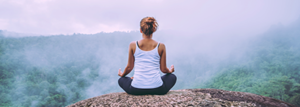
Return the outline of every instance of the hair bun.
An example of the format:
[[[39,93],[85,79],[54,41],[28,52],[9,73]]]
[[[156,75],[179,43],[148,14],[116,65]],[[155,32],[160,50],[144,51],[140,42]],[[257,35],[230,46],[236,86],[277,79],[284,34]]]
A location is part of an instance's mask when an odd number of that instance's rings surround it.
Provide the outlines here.
[[[148,18],[145,22],[145,23],[153,25],[151,24],[153,24],[155,19],[151,18]]]
[[[146,17],[142,19],[140,23],[141,29],[142,30],[144,34],[149,35],[150,35],[157,30],[158,24],[156,21],[157,20],[153,17]]]

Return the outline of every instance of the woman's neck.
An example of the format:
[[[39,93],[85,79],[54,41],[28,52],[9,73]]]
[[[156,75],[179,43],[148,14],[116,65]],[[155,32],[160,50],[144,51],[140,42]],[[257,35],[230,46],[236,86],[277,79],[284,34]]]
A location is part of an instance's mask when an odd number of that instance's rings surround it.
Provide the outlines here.
[[[148,36],[144,34],[143,33],[143,37],[142,35],[143,39],[152,39],[152,34]]]

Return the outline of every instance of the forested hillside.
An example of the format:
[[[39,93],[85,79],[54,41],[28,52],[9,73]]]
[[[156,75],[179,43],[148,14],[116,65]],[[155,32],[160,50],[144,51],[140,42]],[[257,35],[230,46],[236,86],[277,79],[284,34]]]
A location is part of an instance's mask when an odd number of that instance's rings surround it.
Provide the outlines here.
[[[215,75],[212,80],[207,83],[203,88],[214,88],[235,91],[248,92],[270,97],[285,101],[295,105],[300,106],[300,35],[300,24],[289,27],[278,26],[274,27],[267,32],[255,39],[250,41],[250,47],[247,51],[244,57],[248,57],[248,60],[244,60],[237,64],[230,66],[222,68],[221,72]]]
[[[51,36],[26,37],[18,38],[3,37],[0,32],[0,72],[1,76],[0,81],[0,106],[8,107],[9,106],[27,106],[25,107],[34,106],[61,107],[87,98],[94,95],[95,96],[118,90],[118,89],[110,87],[109,83],[116,83],[112,80],[117,78],[112,78],[109,72],[118,69],[118,67],[122,67],[121,62],[127,62],[120,60],[125,58],[127,54],[115,56],[115,57],[111,55],[117,55],[113,52],[127,53],[127,49],[128,43],[132,41],[136,33],[132,32],[133,33],[114,32],[116,33],[101,33],[93,35],[88,35],[76,34],[68,36],[61,35]],[[97,93],[87,93],[89,92],[99,92]]]
[[[88,34],[61,35],[45,36],[19,37],[7,37],[0,30],[0,106],[41,106],[56,107],[65,106],[87,98],[109,93],[124,91],[117,85],[117,69],[126,67],[128,52],[128,47],[130,42],[141,38],[141,34],[137,32],[123,32]],[[159,41],[164,42],[167,47],[167,52],[168,64],[175,64],[175,73],[178,79],[176,84],[173,89],[194,88],[212,88],[253,93],[278,99],[300,106],[300,39],[300,24],[298,20],[298,23],[287,27],[283,26],[275,26],[265,33],[237,43],[234,48],[224,48],[225,44],[219,43],[219,47],[216,46],[213,51],[205,53],[199,48],[204,47],[209,47],[209,45],[204,45],[200,40],[206,41],[205,38],[194,36],[186,36],[170,35],[164,39],[160,38]],[[231,54],[221,56],[217,52]],[[219,41],[217,38],[211,41]],[[237,38],[230,38],[231,41]],[[229,40],[228,44],[233,43]],[[227,46],[233,47],[232,44]]]

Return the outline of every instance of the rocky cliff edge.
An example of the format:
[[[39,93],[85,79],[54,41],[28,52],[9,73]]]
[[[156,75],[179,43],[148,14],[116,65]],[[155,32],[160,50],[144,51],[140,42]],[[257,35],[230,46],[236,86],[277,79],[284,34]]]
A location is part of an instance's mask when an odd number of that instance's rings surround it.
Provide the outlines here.
[[[184,107],[188,106],[193,107],[297,107],[290,104],[279,100],[250,93],[242,92],[227,91],[218,89],[184,89],[182,90],[174,90],[170,91],[165,95],[130,95],[124,92],[114,93],[107,94],[95,97],[80,101],[74,104],[67,106],[70,107]]]

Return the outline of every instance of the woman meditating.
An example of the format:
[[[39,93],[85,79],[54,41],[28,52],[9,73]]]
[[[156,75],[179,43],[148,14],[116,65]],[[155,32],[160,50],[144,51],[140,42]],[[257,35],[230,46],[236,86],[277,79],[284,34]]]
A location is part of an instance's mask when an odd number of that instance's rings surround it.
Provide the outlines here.
[[[143,39],[136,41],[130,43],[129,48],[129,52],[128,63],[123,73],[122,73],[120,68],[118,74],[121,78],[118,81],[119,85],[126,93],[134,95],[145,95],[149,94],[154,95],[161,95],[165,94],[175,85],[176,81],[176,76],[173,74],[174,70],[174,66],[172,65],[169,70],[166,65],[166,49],[164,44],[156,41],[152,39],[153,34],[157,29],[158,25],[156,21],[153,17],[146,17],[141,20],[140,25],[140,31],[142,34]],[[126,77],[126,75],[130,73],[135,66],[135,71],[133,77]],[[167,74],[160,76],[160,71]]]

